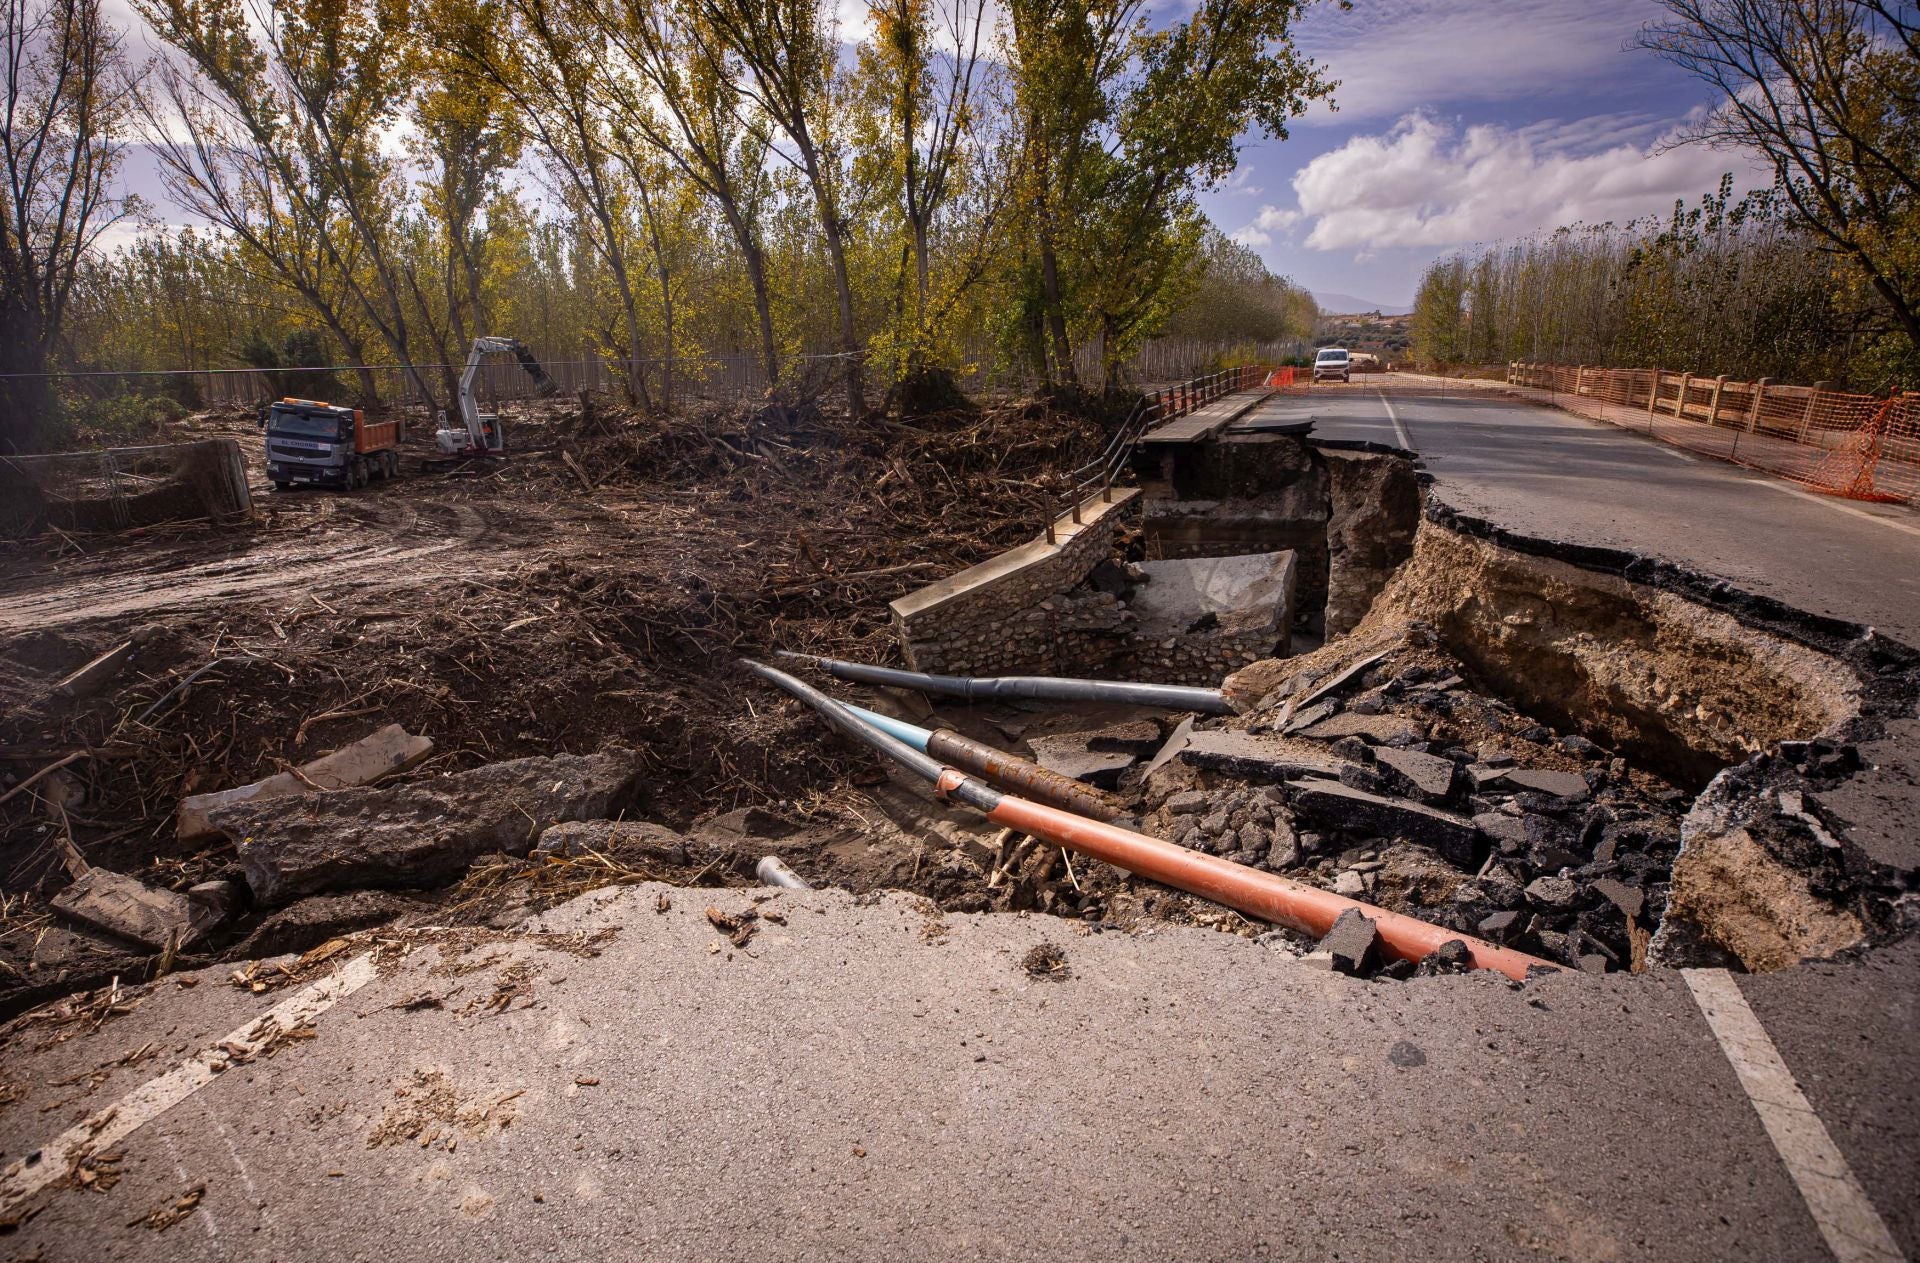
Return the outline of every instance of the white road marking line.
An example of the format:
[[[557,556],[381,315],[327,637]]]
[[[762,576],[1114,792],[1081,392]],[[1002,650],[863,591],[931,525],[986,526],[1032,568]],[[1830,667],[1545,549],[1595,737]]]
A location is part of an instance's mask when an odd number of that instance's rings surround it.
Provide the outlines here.
[[[232,1257],[222,1246],[219,1231],[210,1207],[206,1204],[204,1197],[192,1217],[198,1221],[216,1252],[224,1260]],[[192,1175],[181,1160],[178,1146],[170,1136],[164,1138],[175,1169],[183,1188],[191,1188]]]
[[[1674,458],[1693,463],[1698,463],[1698,458],[1692,454],[1684,452],[1663,443],[1659,443],[1655,450]]]
[[[231,1061],[230,1046],[243,1057],[261,1050],[278,1032],[309,1021],[374,980],[376,973],[370,953],[352,959],[336,974],[316,982],[261,1015],[251,1019],[200,1054],[135,1089],[13,1164],[0,1177],[0,1213],[10,1213],[44,1187],[66,1177],[75,1164],[85,1156],[106,1151],[219,1077]]]
[[[1406,428],[1384,394],[1376,387],[1375,392],[1393,425],[1400,445],[1404,450],[1415,451],[1412,441]]]
[[[1684,969],[1685,980],[1835,1258],[1842,1263],[1904,1263],[1904,1257],[1883,1222],[1730,974],[1723,969]]]
[[[1801,489],[1765,479],[1747,479],[1752,483],[1821,505],[1835,511],[1871,521],[1893,529],[1920,536],[1920,526],[1898,521],[1836,502],[1833,498],[1821,496]]]

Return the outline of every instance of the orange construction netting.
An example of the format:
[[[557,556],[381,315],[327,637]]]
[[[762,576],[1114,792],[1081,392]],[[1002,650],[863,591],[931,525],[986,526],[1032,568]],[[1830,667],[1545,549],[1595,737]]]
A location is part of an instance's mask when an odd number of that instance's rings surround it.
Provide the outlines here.
[[[1741,381],[1648,369],[1617,369],[1515,362],[1508,366],[1507,385],[1518,393],[1544,395],[1554,404],[1717,458],[1778,475],[1820,492],[1858,500],[1920,504],[1920,394],[1910,392],[1886,398],[1809,386]]]

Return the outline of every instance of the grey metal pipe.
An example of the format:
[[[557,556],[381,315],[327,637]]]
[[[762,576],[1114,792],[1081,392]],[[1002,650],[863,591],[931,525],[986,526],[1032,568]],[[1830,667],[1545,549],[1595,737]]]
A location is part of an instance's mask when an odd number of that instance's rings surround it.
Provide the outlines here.
[[[801,877],[778,856],[768,855],[762,857],[756,866],[756,876],[766,885],[799,890],[813,890],[812,885]]]
[[[944,768],[943,764],[894,737],[862,721],[842,704],[787,673],[750,659],[738,660],[750,672],[805,702],[822,715],[835,729],[889,757],[930,782],[937,782]]]
[[[833,726],[925,776],[931,766],[937,797],[972,807],[992,821],[1253,916],[1322,938],[1346,909],[1358,909],[1373,922],[1388,953],[1417,962],[1452,939],[1464,942],[1476,967],[1494,969],[1517,981],[1525,981],[1536,966],[1559,970],[1564,967],[1439,926],[1155,838],[1115,824],[1096,821],[1004,792],[963,772],[946,768],[897,738],[861,721],[850,709],[780,671],[743,658],[746,668],[813,706]]]
[[[968,677],[938,675],[888,668],[776,649],[777,656],[809,663],[841,679],[974,700],[1000,700],[1019,699],[1123,703],[1227,715],[1236,711],[1219,690],[1199,687],[1037,676]]]

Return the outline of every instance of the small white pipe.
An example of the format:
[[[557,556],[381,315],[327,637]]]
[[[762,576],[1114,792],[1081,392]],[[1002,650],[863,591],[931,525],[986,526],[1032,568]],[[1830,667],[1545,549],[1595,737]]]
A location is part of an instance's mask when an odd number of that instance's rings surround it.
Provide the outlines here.
[[[766,885],[799,890],[813,890],[812,885],[801,877],[777,856],[767,855],[760,859],[756,867],[756,876]]]

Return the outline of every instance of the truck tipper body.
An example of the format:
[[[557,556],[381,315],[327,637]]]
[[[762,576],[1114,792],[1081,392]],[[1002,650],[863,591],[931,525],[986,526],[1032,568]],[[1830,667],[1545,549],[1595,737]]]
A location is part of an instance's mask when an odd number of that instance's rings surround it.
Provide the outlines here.
[[[287,398],[271,404],[264,420],[268,477],[277,490],[303,485],[351,488],[363,486],[372,479],[393,477],[398,471],[398,447],[400,432],[399,420],[367,421],[362,410],[315,401]]]

